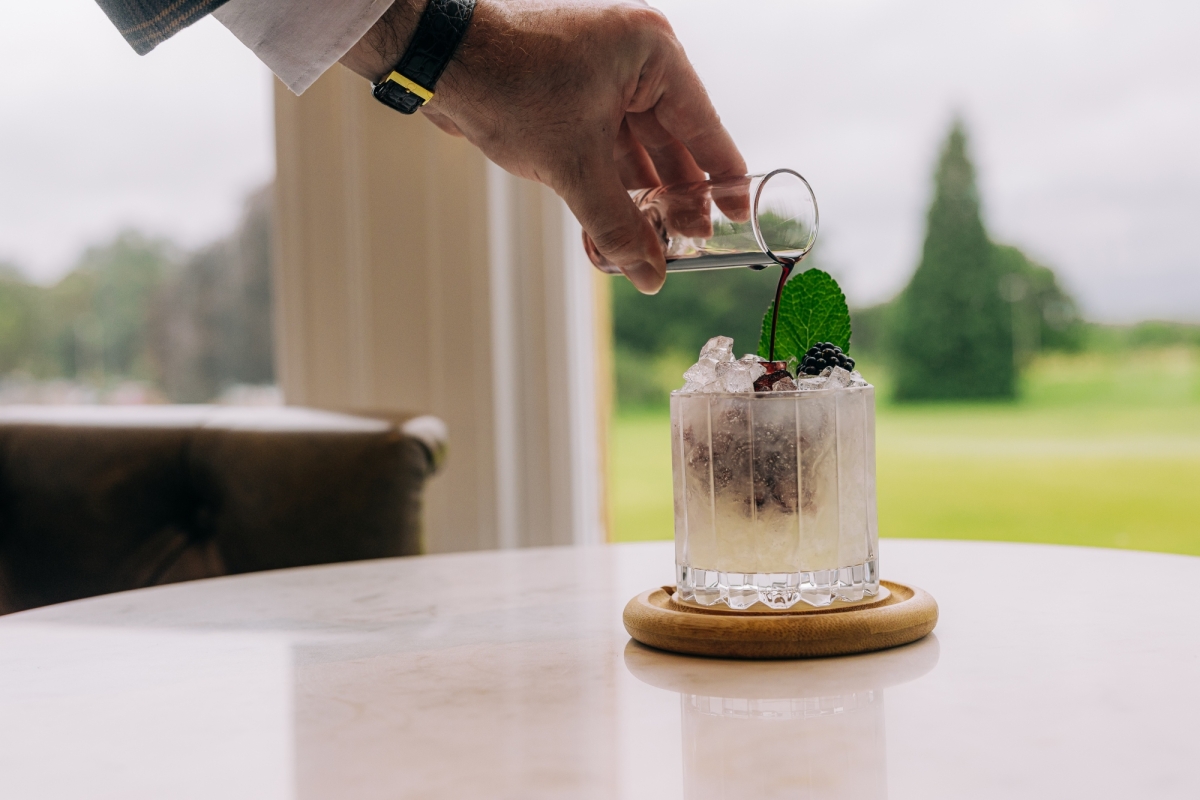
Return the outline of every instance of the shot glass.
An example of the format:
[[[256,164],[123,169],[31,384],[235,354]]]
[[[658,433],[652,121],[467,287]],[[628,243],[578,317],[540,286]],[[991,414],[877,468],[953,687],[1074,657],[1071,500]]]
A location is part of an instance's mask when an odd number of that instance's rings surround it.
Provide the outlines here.
[[[658,233],[669,271],[696,270],[741,267],[761,268],[778,263],[795,263],[804,257],[815,243],[819,222],[817,203],[810,185],[799,173],[789,169],[778,169],[769,173],[642,189],[630,193],[635,203]],[[584,247],[592,263],[602,271],[616,275],[620,270],[602,255],[585,231],[583,238]]]
[[[738,611],[758,603],[781,610],[800,602],[822,607],[836,600],[853,602],[878,593],[879,581],[875,474],[874,387],[869,386],[792,392],[744,393],[672,392],[670,399],[678,598],[709,607],[721,602]]]

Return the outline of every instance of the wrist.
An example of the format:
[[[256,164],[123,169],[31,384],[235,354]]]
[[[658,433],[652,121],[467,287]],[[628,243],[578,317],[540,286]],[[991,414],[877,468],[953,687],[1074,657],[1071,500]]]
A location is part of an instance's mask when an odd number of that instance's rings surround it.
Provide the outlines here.
[[[505,23],[503,3],[494,3],[487,0],[477,0],[470,24],[440,79],[436,96],[428,105],[429,109],[445,112],[454,107],[458,99],[470,94],[479,94],[479,86],[472,87],[470,75],[479,75],[478,68],[495,69],[504,61],[495,50],[494,44],[504,37],[504,30],[512,30]],[[477,103],[484,99],[477,96],[467,102]]]
[[[375,84],[389,73],[402,56],[411,38],[428,0],[395,0],[374,25],[340,60],[343,65]]]

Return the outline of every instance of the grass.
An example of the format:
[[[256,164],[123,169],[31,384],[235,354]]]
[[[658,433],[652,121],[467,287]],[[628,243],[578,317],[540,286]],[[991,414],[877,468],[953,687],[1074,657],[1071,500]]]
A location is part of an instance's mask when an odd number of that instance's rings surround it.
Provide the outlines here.
[[[1200,356],[1195,349],[1173,348],[1122,354],[1121,360],[1098,354],[1043,357],[1026,371],[1020,400],[1012,403],[897,406],[881,400],[877,415],[877,463],[881,536],[997,540],[1103,546],[1200,555]],[[673,532],[669,424],[665,408],[619,412],[612,430],[613,539],[623,541],[670,538]],[[886,391],[886,377],[880,372],[881,395]]]

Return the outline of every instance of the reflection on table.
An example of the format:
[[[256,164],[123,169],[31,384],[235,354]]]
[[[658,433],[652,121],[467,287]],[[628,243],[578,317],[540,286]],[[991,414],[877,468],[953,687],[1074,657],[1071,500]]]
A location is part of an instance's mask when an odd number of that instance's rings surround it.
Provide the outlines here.
[[[887,795],[884,687],[918,679],[936,666],[940,649],[934,635],[911,645],[858,657],[804,661],[754,663],[686,657],[660,652],[631,641],[625,649],[625,664],[633,675],[646,683],[681,695],[684,797],[688,800],[722,800],[781,797],[829,800],[883,800]]]

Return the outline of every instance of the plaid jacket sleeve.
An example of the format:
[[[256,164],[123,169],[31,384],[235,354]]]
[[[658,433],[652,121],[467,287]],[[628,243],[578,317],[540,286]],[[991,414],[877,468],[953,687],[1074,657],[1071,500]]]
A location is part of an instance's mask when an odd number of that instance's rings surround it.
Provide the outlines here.
[[[222,6],[228,0],[96,0],[127,41],[138,54],[144,55],[171,36]]]

